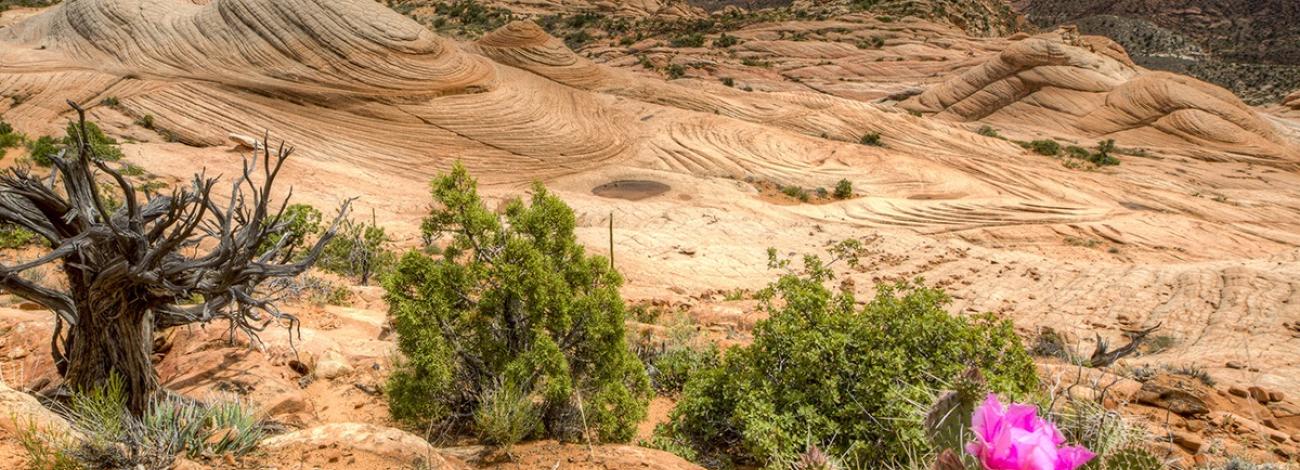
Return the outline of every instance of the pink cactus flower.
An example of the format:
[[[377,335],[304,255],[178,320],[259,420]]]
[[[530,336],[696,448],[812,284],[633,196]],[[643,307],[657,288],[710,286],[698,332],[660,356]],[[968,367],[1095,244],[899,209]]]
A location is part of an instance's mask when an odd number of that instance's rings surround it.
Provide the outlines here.
[[[996,395],[990,394],[982,405],[975,410],[972,419],[972,428],[976,437],[965,449],[980,461],[984,468],[990,470],[1074,470],[1091,460],[1096,455],[1083,447],[1073,446],[1061,447],[1065,439],[1053,424],[1039,417],[1035,406],[1013,403],[1006,407],[1001,404]]]

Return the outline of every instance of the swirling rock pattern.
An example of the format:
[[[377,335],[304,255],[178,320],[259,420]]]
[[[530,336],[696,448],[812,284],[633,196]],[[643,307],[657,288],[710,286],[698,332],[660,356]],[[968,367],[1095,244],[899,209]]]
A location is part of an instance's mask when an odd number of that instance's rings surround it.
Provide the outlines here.
[[[1067,31],[1016,41],[990,60],[950,78],[905,103],[903,107],[959,121],[987,120],[997,122],[1030,119],[1050,119],[1076,133],[1091,137],[1115,137],[1159,143],[1174,141],[1196,147],[1189,153],[1208,159],[1231,158],[1290,167],[1300,163],[1300,156],[1293,144],[1284,140],[1248,106],[1223,88],[1183,76],[1162,72],[1149,72],[1136,67],[1116,44],[1103,38],[1071,36]]]

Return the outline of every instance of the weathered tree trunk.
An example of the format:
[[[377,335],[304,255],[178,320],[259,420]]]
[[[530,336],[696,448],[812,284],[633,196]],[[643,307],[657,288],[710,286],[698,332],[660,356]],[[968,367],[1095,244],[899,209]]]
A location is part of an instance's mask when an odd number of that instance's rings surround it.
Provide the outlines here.
[[[51,158],[54,168],[49,175],[34,175],[25,164],[0,172],[0,220],[32,231],[50,244],[50,252],[32,261],[11,265],[0,262],[0,288],[51,309],[56,319],[51,355],[64,380],[65,391],[82,392],[104,386],[114,375],[122,380],[129,410],[141,416],[160,387],[151,362],[154,329],[229,319],[232,331],[241,331],[253,339],[273,321],[284,320],[292,331],[298,320],[274,306],[274,299],[261,296],[257,288],[269,280],[297,277],[316,261],[347,215],[351,200],[345,201],[334,221],[302,259],[290,263],[286,244],[289,222],[282,218],[288,201],[273,207],[273,182],[293,150],[282,145],[273,153],[266,137],[232,183],[228,203],[217,204],[211,194],[218,180],[197,174],[188,189],[175,190],[169,195],[148,195],[143,202],[129,180],[97,156],[83,108],[69,100],[78,117],[75,148],[67,148]],[[58,289],[28,280],[23,271],[46,265],[58,265],[66,278],[66,289]],[[95,174],[102,172],[113,179],[116,191],[101,185]],[[106,194],[114,194],[123,207],[109,207]],[[198,296],[200,303],[187,302]]]
[[[86,313],[78,324],[70,329],[67,345],[68,366],[64,378],[66,387],[72,391],[85,391],[104,386],[114,373],[122,380],[129,410],[136,416],[142,415],[150,400],[159,389],[159,382],[151,360],[154,321],[146,306],[126,300],[140,296],[118,291],[105,293],[107,298],[78,299],[78,310]]]

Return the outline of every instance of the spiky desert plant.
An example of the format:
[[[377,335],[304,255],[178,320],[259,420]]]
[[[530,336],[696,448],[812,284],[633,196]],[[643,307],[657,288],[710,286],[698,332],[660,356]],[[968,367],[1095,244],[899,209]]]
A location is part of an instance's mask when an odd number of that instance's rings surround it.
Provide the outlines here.
[[[986,394],[987,384],[977,368],[969,368],[954,382],[954,390],[943,392],[927,412],[923,423],[928,441],[935,450],[955,449],[960,452],[964,444],[969,441],[973,412]]]
[[[816,444],[811,444],[804,453],[800,454],[791,467],[794,470],[839,470],[840,466],[832,458],[819,448]]]
[[[1150,451],[1141,447],[1129,447],[1109,454],[1104,460],[1104,468],[1107,470],[1158,470],[1164,468],[1164,466],[1160,459]]]

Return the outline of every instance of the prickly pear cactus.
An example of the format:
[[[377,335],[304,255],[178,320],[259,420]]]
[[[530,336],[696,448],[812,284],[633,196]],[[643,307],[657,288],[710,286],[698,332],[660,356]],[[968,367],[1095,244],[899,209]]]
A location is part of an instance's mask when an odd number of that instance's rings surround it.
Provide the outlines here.
[[[1160,470],[1164,467],[1159,458],[1148,450],[1138,447],[1132,447],[1114,452],[1107,456],[1104,460],[1106,470]]]

